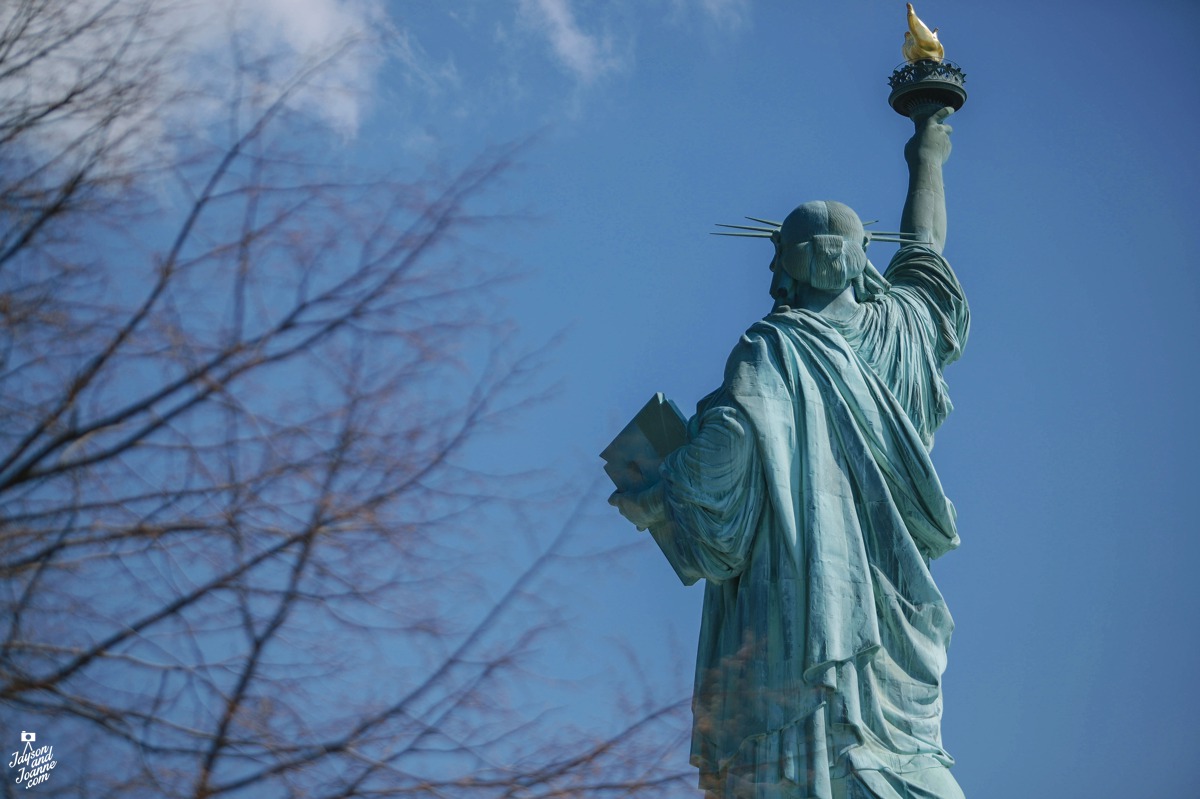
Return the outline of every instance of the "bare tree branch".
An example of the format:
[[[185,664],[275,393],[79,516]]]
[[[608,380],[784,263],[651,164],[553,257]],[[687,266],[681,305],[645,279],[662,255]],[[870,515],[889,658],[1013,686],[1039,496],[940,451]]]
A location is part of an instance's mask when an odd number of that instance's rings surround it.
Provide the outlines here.
[[[167,92],[181,34],[168,28],[172,4],[122,0],[18,0],[0,10],[0,562],[0,704],[26,727],[60,734],[72,747],[50,779],[61,795],[109,797],[522,797],[667,796],[683,783],[664,755],[680,743],[680,703],[649,699],[629,705],[610,729],[570,729],[552,709],[510,700],[536,690],[538,649],[558,635],[561,604],[546,587],[573,562],[565,545],[580,534],[579,506],[559,531],[506,571],[487,552],[513,552],[516,535],[488,535],[518,511],[499,479],[471,468],[473,450],[496,425],[537,399],[536,353],[516,353],[491,301],[509,276],[464,256],[459,242],[501,216],[486,199],[521,153],[522,143],[491,149],[457,170],[361,175],[313,158],[331,138],[298,102],[327,70],[365,43],[352,35],[277,81],[275,65],[231,37],[235,75],[221,95]],[[139,125],[199,102],[224,109],[218,120],[177,132],[151,158],[138,150]]]

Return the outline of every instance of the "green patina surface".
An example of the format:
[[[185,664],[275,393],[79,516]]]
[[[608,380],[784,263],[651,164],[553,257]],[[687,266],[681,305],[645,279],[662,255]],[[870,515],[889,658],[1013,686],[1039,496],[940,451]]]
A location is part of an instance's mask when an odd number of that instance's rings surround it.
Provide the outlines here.
[[[640,528],[647,528],[684,584],[706,580],[703,618],[696,665],[692,758],[709,797],[760,799],[962,797],[941,742],[941,679],[954,622],[930,573],[929,562],[959,545],[954,513],[929,456],[935,431],[952,409],[942,371],[963,351],[970,316],[962,288],[942,253],[947,232],[942,166],[950,152],[948,109],[915,115],[916,132],[904,149],[911,180],[897,239],[902,246],[881,277],[867,261],[868,234],[853,211],[835,202],[806,203],[765,234],[775,245],[772,312],[748,329],[729,356],[722,385],[699,403],[684,444],[661,461],[657,482],[642,491],[619,491],[609,500]]]

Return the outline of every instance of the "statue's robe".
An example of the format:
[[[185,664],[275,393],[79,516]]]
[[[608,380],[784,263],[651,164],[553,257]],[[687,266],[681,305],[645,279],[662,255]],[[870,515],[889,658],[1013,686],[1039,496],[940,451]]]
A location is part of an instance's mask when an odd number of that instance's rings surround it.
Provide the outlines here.
[[[959,356],[968,333],[969,311],[959,283],[946,261],[930,249],[911,245],[897,253],[885,275],[892,287],[873,301],[860,303],[852,319],[834,322],[802,309],[773,313],[749,329],[730,356],[722,387],[702,401],[689,424],[689,443],[668,457],[661,470],[668,520],[651,526],[652,534],[684,584],[707,580],[696,670],[692,760],[710,797],[763,799],[961,797],[940,739],[941,683],[953,621],[929,570],[929,561],[959,545],[954,514],[929,457],[934,432],[952,409],[941,370]]]

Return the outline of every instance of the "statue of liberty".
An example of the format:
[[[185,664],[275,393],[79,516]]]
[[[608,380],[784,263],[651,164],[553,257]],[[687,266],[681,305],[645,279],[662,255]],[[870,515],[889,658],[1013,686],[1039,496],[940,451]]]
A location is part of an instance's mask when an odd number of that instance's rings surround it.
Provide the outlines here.
[[[640,529],[648,529],[684,585],[706,580],[695,680],[692,756],[708,799],[962,799],[941,740],[941,681],[954,622],[930,573],[929,562],[959,545],[955,517],[929,456],[935,432],[952,408],[942,370],[963,352],[970,316],[961,286],[942,253],[947,235],[942,167],[950,152],[949,108],[935,103],[906,109],[917,129],[904,149],[910,177],[899,233],[869,233],[853,210],[835,201],[804,202],[781,221],[743,229],[774,243],[771,313],[748,329],[729,355],[721,386],[702,400],[687,425],[686,442],[665,456],[647,488],[619,490],[609,500]],[[882,276],[868,261],[865,248],[873,238],[901,243]]]

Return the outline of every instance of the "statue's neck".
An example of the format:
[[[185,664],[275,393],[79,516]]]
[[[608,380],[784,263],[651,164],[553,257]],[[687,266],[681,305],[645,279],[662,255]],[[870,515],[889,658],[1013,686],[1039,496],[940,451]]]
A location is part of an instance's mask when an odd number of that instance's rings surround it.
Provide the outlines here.
[[[852,285],[840,291],[828,291],[806,286],[798,286],[787,304],[794,308],[800,308],[819,314],[827,319],[842,321],[850,318],[856,313],[858,305]]]

